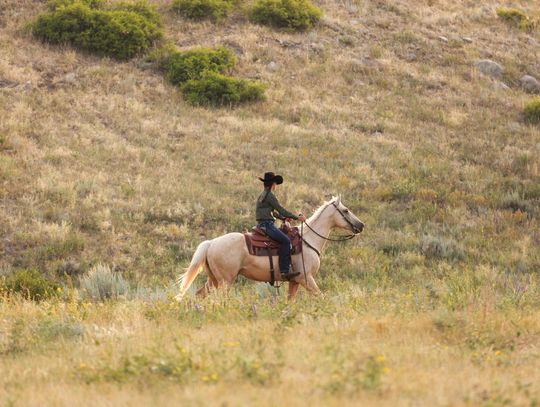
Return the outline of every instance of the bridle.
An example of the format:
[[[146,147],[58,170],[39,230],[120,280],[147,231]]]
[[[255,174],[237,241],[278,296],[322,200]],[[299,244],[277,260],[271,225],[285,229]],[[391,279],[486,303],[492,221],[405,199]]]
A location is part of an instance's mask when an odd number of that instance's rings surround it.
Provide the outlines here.
[[[322,235],[315,230],[306,222],[301,222],[301,237],[303,242],[311,249],[317,253],[318,257],[322,256],[321,255],[320,251],[308,242],[304,237],[303,228],[304,224],[316,235],[321,238],[327,241],[342,242],[349,240],[355,237],[356,235],[354,232],[349,235],[343,236],[340,238],[332,238],[326,237]],[[353,231],[357,228],[353,224],[345,215],[334,202],[330,202],[335,208],[338,212],[349,225]],[[320,212],[322,213],[329,205],[328,205]]]
[[[316,231],[306,222],[301,222],[301,238],[304,243],[317,254],[320,259],[321,254],[319,250],[309,243],[304,237],[303,228],[304,224],[316,235],[321,238],[327,241],[333,241],[342,242],[354,238],[356,234],[353,231],[357,229],[339,208],[333,200],[331,203],[340,214],[343,218],[351,227],[352,234],[343,237],[339,239],[333,239],[322,235]],[[302,259],[302,263],[305,281],[306,287],[308,286],[307,275],[306,271],[304,257],[304,253],[302,249],[301,255]],[[326,207],[322,209],[321,214],[329,206],[328,204]]]
[[[325,240],[330,241],[340,242],[344,241],[349,240],[355,237],[357,235],[353,232],[352,234],[343,236],[340,238],[332,238],[326,237],[320,234],[310,226],[307,222],[303,222],[309,229],[319,237]],[[338,212],[349,225],[351,227],[351,231],[357,230],[354,224],[350,221],[334,202],[330,202],[335,208]],[[325,210],[329,205],[327,205],[321,212]]]

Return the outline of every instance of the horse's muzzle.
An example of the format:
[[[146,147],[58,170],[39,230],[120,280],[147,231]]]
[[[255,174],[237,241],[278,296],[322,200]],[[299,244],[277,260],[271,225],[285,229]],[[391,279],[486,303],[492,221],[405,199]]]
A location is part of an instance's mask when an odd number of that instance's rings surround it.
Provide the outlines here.
[[[365,225],[361,222],[357,225],[354,225],[353,229],[353,233],[356,234],[358,234],[362,232],[364,228]]]

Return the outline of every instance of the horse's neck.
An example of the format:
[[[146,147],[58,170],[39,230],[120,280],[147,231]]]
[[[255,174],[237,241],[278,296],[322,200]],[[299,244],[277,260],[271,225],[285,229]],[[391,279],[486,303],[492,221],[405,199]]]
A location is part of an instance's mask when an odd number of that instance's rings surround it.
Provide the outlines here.
[[[327,241],[326,238],[328,238],[333,227],[330,221],[330,213],[321,213],[317,218],[312,220],[308,219],[307,222],[310,228],[304,228],[304,237],[307,241],[310,244],[314,247],[321,253]],[[317,236],[319,235],[324,237]]]

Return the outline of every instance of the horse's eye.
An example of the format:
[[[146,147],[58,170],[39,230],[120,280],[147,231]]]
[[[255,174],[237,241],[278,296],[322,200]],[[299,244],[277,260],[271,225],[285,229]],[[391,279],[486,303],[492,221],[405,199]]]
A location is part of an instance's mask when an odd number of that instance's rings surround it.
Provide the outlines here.
[[[344,213],[348,213],[350,211],[348,209],[344,209]]]

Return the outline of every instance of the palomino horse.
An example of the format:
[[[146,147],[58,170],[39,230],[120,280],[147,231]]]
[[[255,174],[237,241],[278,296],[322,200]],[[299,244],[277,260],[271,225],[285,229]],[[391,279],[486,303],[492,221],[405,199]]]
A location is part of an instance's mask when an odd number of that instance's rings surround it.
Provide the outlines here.
[[[180,300],[203,268],[207,270],[208,280],[204,286],[197,291],[197,295],[205,296],[213,288],[231,285],[239,274],[255,281],[270,282],[269,259],[264,256],[254,256],[249,253],[242,233],[229,233],[213,239],[202,242],[196,250],[187,271],[179,277],[180,291],[175,299]],[[351,237],[363,231],[364,225],[341,201],[342,197],[338,196],[323,204],[306,222],[306,227],[303,232],[303,253],[292,256],[293,269],[302,273],[289,282],[288,298],[293,299],[300,285],[313,294],[321,293],[314,278],[320,267],[320,254],[329,238],[332,229],[339,228],[348,230],[352,233]],[[275,258],[274,264],[279,263]],[[281,278],[276,276],[277,281]]]

